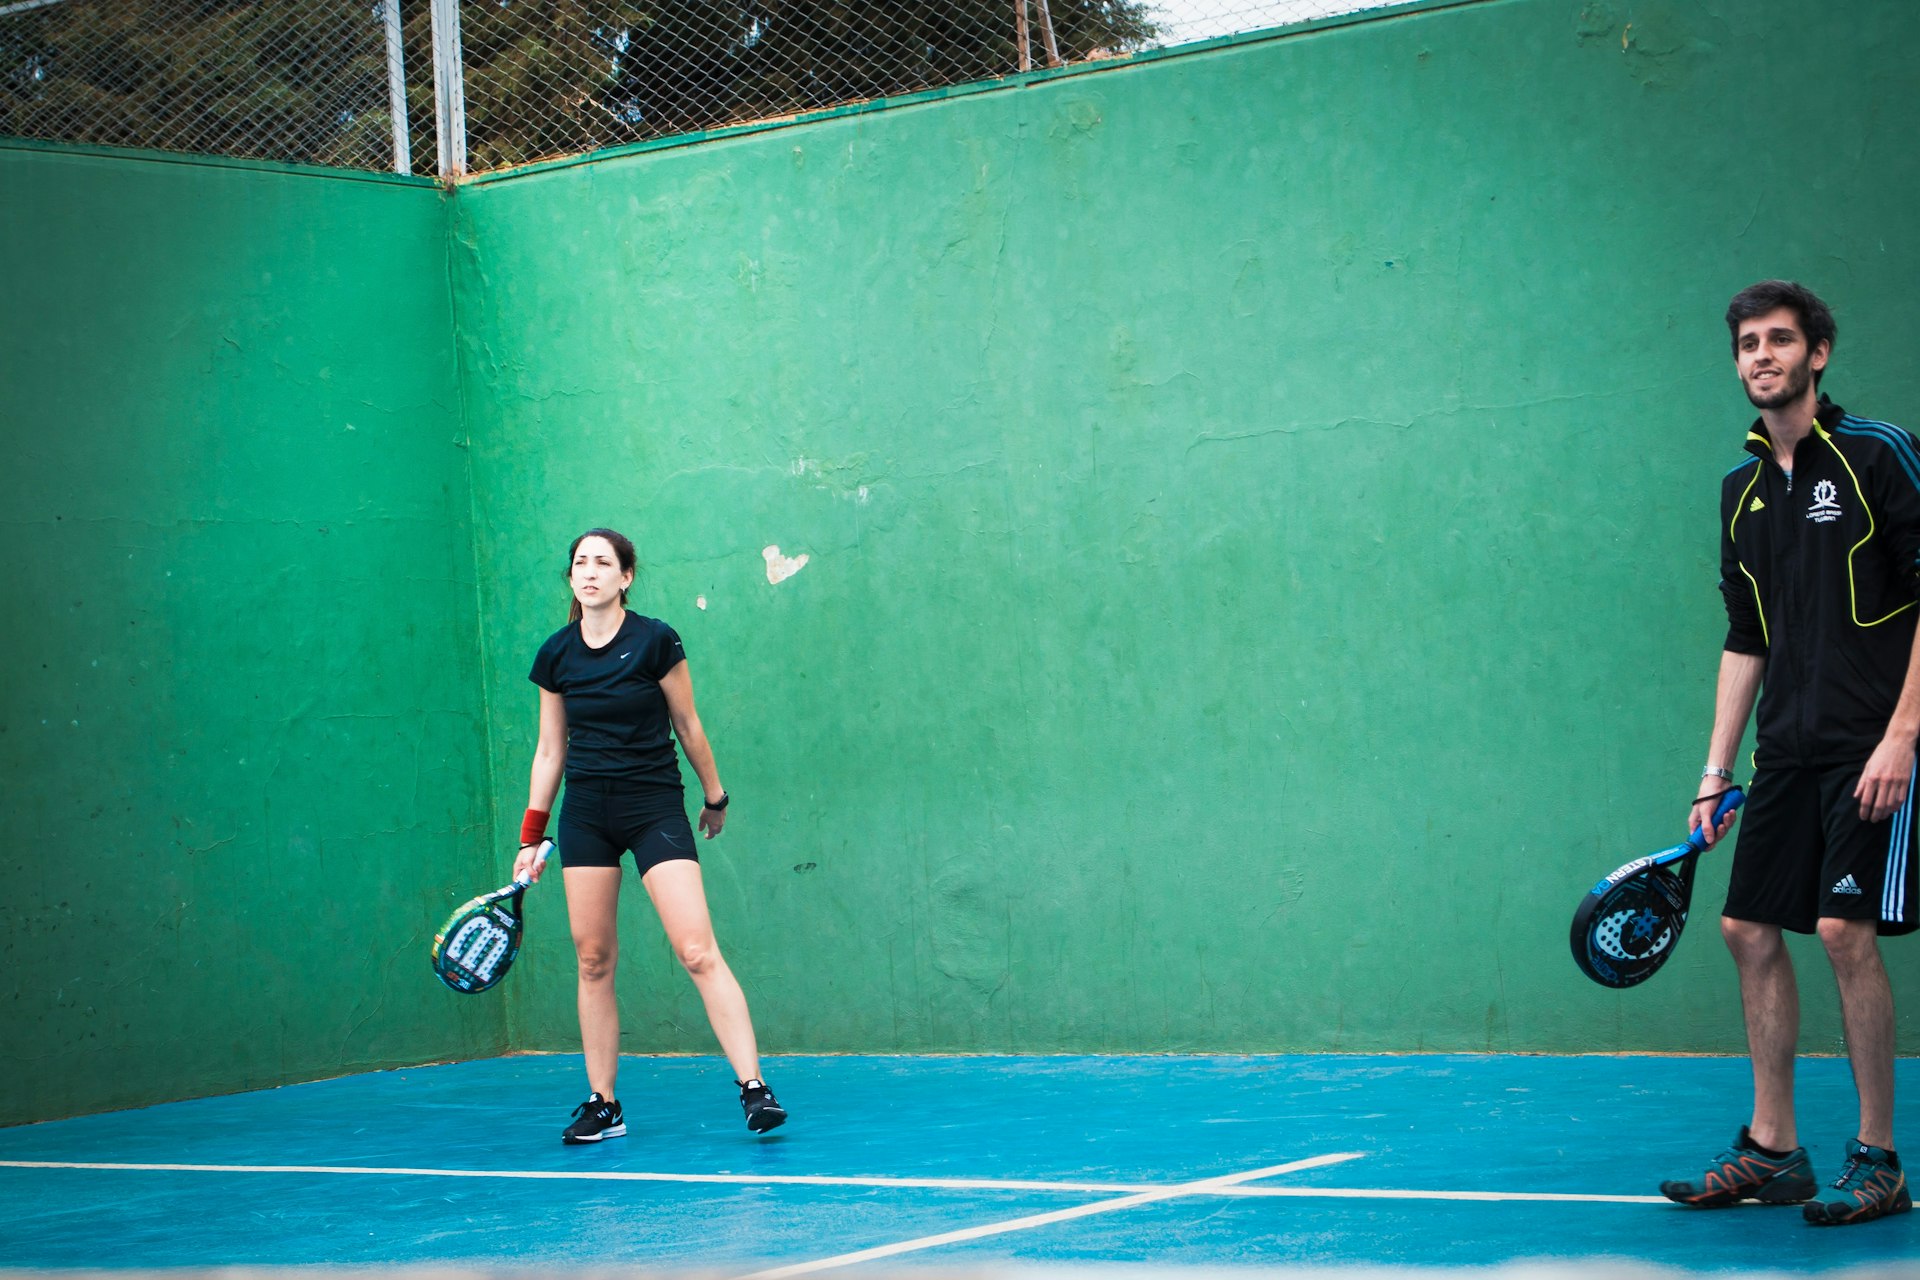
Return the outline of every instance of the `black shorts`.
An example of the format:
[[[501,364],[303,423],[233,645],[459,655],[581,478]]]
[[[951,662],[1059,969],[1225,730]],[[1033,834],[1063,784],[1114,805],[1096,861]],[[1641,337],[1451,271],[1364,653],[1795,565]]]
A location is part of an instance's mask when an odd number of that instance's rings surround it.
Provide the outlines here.
[[[619,867],[622,853],[631,850],[641,875],[660,863],[677,859],[698,861],[694,835],[686,816],[684,793],[676,788],[642,787],[610,780],[588,778],[567,781],[557,831],[557,848],[563,867]]]
[[[1890,818],[1877,823],[1862,822],[1854,792],[1865,762],[1824,768],[1762,769],[1755,775],[1740,822],[1724,914],[1735,919],[1774,925],[1798,933],[1812,933],[1820,917],[1876,921],[1880,935],[1903,934],[1920,926],[1913,850],[1916,812],[1912,781],[1905,804]]]

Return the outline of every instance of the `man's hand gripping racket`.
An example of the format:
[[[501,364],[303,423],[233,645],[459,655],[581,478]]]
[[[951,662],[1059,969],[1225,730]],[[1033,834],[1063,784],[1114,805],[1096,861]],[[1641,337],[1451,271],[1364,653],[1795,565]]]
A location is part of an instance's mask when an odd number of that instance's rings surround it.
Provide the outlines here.
[[[432,971],[450,989],[467,995],[487,990],[502,980],[516,957],[521,943],[524,923],[523,894],[536,879],[555,846],[551,840],[543,841],[530,859],[517,859],[517,877],[504,887],[470,901],[455,911],[435,936],[432,951]]]
[[[1595,982],[1614,989],[1634,986],[1652,976],[1674,953],[1687,920],[1697,859],[1712,838],[1717,841],[1746,796],[1739,787],[1732,787],[1722,794],[1709,822],[1695,828],[1685,842],[1625,864],[1601,880],[1581,902],[1573,917],[1570,940],[1573,956],[1581,971]]]

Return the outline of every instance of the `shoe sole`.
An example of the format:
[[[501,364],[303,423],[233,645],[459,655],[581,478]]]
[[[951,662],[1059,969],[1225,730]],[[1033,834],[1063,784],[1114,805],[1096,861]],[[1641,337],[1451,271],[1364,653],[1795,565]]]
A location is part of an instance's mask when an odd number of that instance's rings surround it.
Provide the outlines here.
[[[1903,1187],[1890,1206],[1865,1205],[1838,1216],[1829,1216],[1826,1204],[1808,1205],[1804,1211],[1805,1220],[1812,1226],[1852,1225],[1908,1212],[1912,1209],[1912,1200],[1909,1192]]]
[[[748,1120],[748,1128],[755,1133],[765,1133],[784,1124],[788,1117],[784,1109],[766,1108]]]
[[[1748,1193],[1730,1196],[1722,1192],[1699,1193],[1696,1197],[1668,1190],[1669,1184],[1662,1184],[1661,1194],[1671,1201],[1686,1208],[1709,1209],[1736,1207],[1742,1204],[1756,1204],[1766,1207],[1781,1207],[1805,1204],[1814,1199],[1818,1188],[1809,1187],[1804,1193],[1772,1191],[1771,1184],[1764,1184]]]
[[[564,1145],[588,1145],[609,1138],[625,1136],[628,1130],[623,1122],[591,1135],[579,1135],[563,1134],[562,1140]]]

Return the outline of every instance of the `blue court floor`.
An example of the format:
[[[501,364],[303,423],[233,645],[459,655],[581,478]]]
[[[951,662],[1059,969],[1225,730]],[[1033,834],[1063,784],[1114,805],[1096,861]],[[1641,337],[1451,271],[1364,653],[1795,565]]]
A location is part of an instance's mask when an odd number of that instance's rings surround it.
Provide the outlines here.
[[[794,1120],[765,1139],[744,1130],[725,1062],[703,1058],[623,1058],[620,1091],[631,1135],[593,1147],[563,1147],[557,1136],[586,1090],[578,1056],[519,1056],[390,1072],[0,1130],[0,1266],[29,1269],[260,1266],[645,1267],[744,1276],[1106,1263],[1158,1266],[1460,1266],[1609,1259],[1693,1271],[1806,1272],[1870,1266],[1920,1275],[1920,1213],[1849,1228],[1810,1228],[1795,1209],[1684,1210],[1657,1198],[1661,1177],[1693,1174],[1744,1120],[1748,1074],[1744,1060],[1587,1057],[788,1057],[768,1060],[768,1076]],[[1801,1125],[1823,1181],[1835,1172],[1855,1118],[1847,1063],[1821,1059],[1801,1063]],[[1901,1097],[1920,1090],[1920,1060],[1898,1063]],[[1901,1126],[1920,1151],[1912,1107]]]

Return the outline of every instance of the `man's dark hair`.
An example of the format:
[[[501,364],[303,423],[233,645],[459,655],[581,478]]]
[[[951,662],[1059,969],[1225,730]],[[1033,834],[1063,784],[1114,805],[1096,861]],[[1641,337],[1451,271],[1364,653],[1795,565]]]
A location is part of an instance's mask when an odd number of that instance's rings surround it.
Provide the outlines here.
[[[1837,337],[1835,321],[1828,306],[1809,289],[1796,282],[1772,279],[1756,283],[1742,290],[1731,301],[1725,316],[1736,355],[1738,351],[1739,328],[1743,322],[1784,307],[1794,311],[1799,321],[1799,327],[1808,344],[1809,353],[1824,340],[1831,353]],[[1815,373],[1816,387],[1824,371]]]

